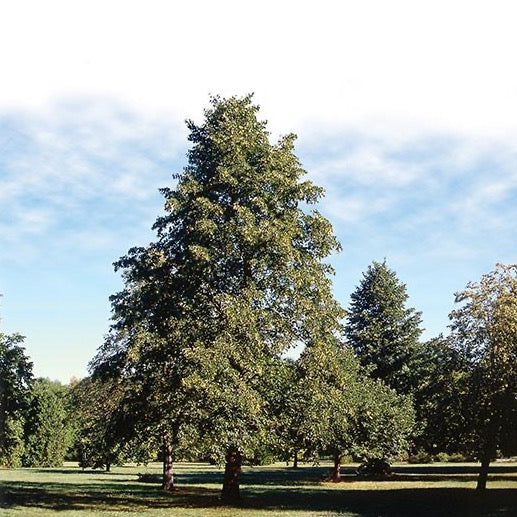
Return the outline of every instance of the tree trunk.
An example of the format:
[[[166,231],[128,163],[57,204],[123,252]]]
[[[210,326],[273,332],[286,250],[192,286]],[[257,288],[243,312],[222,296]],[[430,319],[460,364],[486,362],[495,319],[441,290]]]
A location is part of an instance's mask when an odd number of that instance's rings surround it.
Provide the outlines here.
[[[162,486],[163,490],[167,491],[171,491],[175,490],[173,474],[172,453],[169,435],[164,433],[163,438],[163,467]]]
[[[485,490],[486,488],[490,462],[490,457],[487,455],[482,457],[481,461],[481,465],[477,481],[477,490]]]
[[[334,465],[332,473],[332,480],[333,482],[337,482],[341,481],[341,454],[337,452],[334,455]]]
[[[106,462],[106,466],[105,470],[106,472],[110,472],[111,470],[111,464],[110,462]]]
[[[227,452],[223,486],[221,496],[221,500],[225,502],[231,502],[238,501],[240,497],[239,479],[241,470],[242,461],[242,457],[239,451],[235,448],[230,448]]]
[[[294,451],[293,462],[293,468],[298,468],[298,451]]]

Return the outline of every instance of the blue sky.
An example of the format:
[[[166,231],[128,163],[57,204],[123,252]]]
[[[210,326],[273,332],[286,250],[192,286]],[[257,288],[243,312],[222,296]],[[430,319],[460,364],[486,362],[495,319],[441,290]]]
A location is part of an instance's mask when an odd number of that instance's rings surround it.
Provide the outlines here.
[[[517,262],[517,73],[513,64],[517,38],[513,25],[517,11],[510,2],[408,2],[404,1],[320,2],[191,2],[180,9],[169,2],[48,2],[20,2],[1,8],[0,35],[0,254],[1,332],[22,332],[37,375],[68,381],[72,375],[80,378],[109,326],[109,296],[122,286],[111,264],[131,246],[144,244],[154,238],[150,228],[163,206],[158,187],[172,185],[171,174],[182,170],[188,143],[184,119],[200,120],[210,94],[239,95],[254,91],[273,138],[292,131],[298,134],[297,153],[311,178],[328,191],[319,209],[330,219],[343,246],[342,254],[331,259],[336,270],[335,293],[344,306],[371,260],[386,260],[408,287],[410,305],[422,311],[426,339],[446,330],[454,292],[500,263]]]

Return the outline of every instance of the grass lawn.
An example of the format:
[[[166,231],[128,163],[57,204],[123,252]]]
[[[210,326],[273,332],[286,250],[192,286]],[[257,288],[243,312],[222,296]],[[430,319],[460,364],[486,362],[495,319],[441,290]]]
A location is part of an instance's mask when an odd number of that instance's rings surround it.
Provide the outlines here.
[[[397,465],[395,469],[396,477],[388,481],[358,481],[352,475],[354,467],[344,468],[344,481],[337,484],[324,481],[329,472],[329,464],[316,467],[305,465],[298,469],[287,468],[280,464],[264,467],[247,467],[243,469],[241,489],[242,501],[237,507],[227,507],[218,502],[223,473],[215,467],[204,464],[185,463],[176,465],[176,479],[179,489],[173,494],[164,494],[157,483],[138,481],[137,472],[159,476],[161,465],[119,467],[108,473],[97,471],[81,471],[72,463],[56,469],[26,469],[0,470],[0,516],[13,517],[42,517],[46,516],[77,517],[89,515],[110,516],[186,517],[195,516],[294,516],[298,517],[315,516],[416,517],[423,516],[517,516],[517,463],[495,463],[491,469],[487,492],[479,493],[474,490],[477,466],[468,464]]]

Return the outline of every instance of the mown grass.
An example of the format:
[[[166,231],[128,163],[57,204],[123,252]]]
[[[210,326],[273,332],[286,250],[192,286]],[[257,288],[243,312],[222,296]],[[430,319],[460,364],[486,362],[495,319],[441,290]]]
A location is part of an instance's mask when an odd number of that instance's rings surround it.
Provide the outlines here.
[[[8,517],[82,516],[91,515],[120,517],[125,515],[153,517],[204,516],[294,516],[299,517],[316,516],[407,517],[412,516],[517,516],[517,463],[496,464],[492,467],[487,492],[481,493],[474,490],[477,466],[465,464],[400,465],[395,468],[396,478],[385,481],[360,481],[353,476],[354,467],[345,468],[344,482],[336,484],[325,481],[329,471],[329,465],[313,466],[305,465],[297,470],[280,465],[245,468],[242,477],[242,502],[234,507],[223,506],[218,499],[223,472],[215,467],[204,464],[184,463],[176,465],[176,479],[179,489],[173,494],[162,493],[158,483],[138,481],[137,473],[146,473],[150,479],[159,478],[160,465],[118,467],[109,473],[97,471],[82,471],[72,464],[56,469],[28,469],[0,470],[0,515]]]

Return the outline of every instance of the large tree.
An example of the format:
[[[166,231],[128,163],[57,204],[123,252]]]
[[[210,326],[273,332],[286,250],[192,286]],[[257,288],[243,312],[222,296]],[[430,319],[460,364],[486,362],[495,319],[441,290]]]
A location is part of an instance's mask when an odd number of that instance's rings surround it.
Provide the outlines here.
[[[387,263],[374,261],[363,275],[363,279],[351,296],[351,303],[347,314],[346,331],[347,340],[353,347],[362,364],[369,367],[372,376],[383,381],[398,392],[406,394],[411,393],[418,384],[418,369],[421,352],[419,341],[421,333],[421,313],[405,306],[408,298],[405,285],[397,277],[396,273],[387,267]]]
[[[475,454],[481,461],[481,466],[477,489],[485,489],[490,461],[494,459],[498,450],[511,454],[517,453],[517,265],[507,265],[498,264],[494,271],[482,276],[481,281],[469,283],[464,290],[456,294],[456,301],[463,305],[451,313],[451,328],[450,343],[454,350],[460,354],[465,365],[464,371],[468,381],[468,390],[464,396],[469,433],[465,438],[463,446]]]
[[[333,269],[323,260],[339,248],[329,222],[316,211],[307,209],[321,198],[322,190],[301,177],[305,174],[294,152],[294,135],[288,135],[272,145],[265,123],[257,119],[258,108],[249,97],[213,98],[202,125],[188,122],[192,147],[188,154],[188,162],[175,187],[162,189],[165,199],[165,214],[156,220],[157,241],[144,248],[133,248],[116,266],[123,271],[126,288],[112,299],[115,321],[111,340],[94,363],[97,370],[107,365],[135,380],[139,399],[146,392],[153,427],[160,427],[175,447],[187,440],[191,448],[227,462],[222,497],[228,501],[239,496],[238,478],[243,457],[250,453],[267,433],[268,413],[266,372],[272,361],[295,343],[307,344],[332,338],[340,329],[343,312],[331,293],[330,275]]]
[[[28,406],[32,381],[32,363],[26,355],[25,350],[21,345],[24,339],[20,334],[7,335],[0,332],[0,466],[16,467],[20,465],[23,452],[23,431],[25,412]]]

